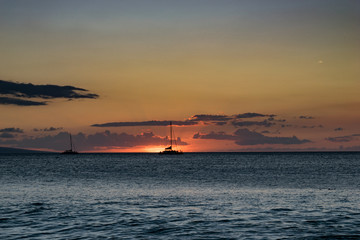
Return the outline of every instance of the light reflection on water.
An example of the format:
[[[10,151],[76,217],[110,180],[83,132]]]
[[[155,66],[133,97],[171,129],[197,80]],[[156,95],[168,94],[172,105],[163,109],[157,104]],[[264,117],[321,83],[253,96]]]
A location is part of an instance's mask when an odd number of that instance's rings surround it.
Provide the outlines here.
[[[319,237],[355,239],[360,236],[360,191],[359,154],[315,154],[185,154],[181,157],[163,158],[153,154],[97,154],[65,157],[56,155],[8,155],[0,156],[1,173],[0,200],[0,239],[15,239],[23,237],[33,239],[68,239],[111,238],[179,239],[183,238],[198,239],[240,239],[315,238]]]

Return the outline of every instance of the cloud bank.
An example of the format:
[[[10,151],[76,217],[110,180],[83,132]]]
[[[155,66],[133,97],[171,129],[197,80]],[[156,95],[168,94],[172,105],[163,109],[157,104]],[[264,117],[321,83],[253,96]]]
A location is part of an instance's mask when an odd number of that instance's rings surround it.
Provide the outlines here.
[[[233,141],[236,145],[245,146],[262,145],[266,144],[271,145],[292,145],[309,143],[311,141],[307,139],[300,139],[295,136],[290,137],[280,135],[280,129],[285,127],[300,128],[322,128],[322,125],[301,126],[290,124],[282,124],[288,120],[280,118],[273,114],[265,114],[250,112],[240,114],[230,115],[197,114],[187,119],[171,121],[174,126],[182,126],[193,127],[197,130],[191,132],[193,139],[205,139]],[[102,150],[118,148],[127,148],[150,145],[167,145],[169,140],[167,137],[158,136],[151,132],[146,132],[141,134],[115,133],[108,131],[88,135],[82,133],[72,136],[77,145],[79,151],[87,151]],[[12,134],[23,130],[16,128],[3,128],[0,132],[7,133],[0,136],[2,139],[0,143],[5,145],[24,148],[47,148],[61,151],[65,149],[68,144],[68,134],[63,132],[53,135],[33,137],[26,137],[20,140],[17,135]],[[152,120],[150,121],[138,121],[118,122],[98,123],[90,126],[94,127],[166,127],[170,125],[170,120]],[[357,135],[329,138],[325,139],[334,142],[347,142],[355,139]],[[49,128],[33,129],[34,132],[53,132],[63,129],[60,127],[47,127]],[[207,133],[199,133],[193,134],[200,129],[206,129]],[[178,145],[188,145],[179,138]],[[304,116],[307,120],[313,117]],[[190,131],[187,127],[186,131]]]
[[[100,149],[102,150],[118,148],[127,148],[139,146],[158,145],[165,145],[169,144],[169,138],[157,136],[150,132],[142,133],[137,135],[133,135],[125,133],[112,133],[109,131],[106,131],[88,135],[81,133],[76,134],[78,135],[72,135],[73,141],[78,151],[95,151]],[[26,138],[19,140],[9,140],[0,142],[5,145],[11,145],[12,147],[27,148],[44,148],[62,151],[69,147],[69,133],[65,132],[61,132],[53,136],[52,135]],[[187,143],[182,141],[180,138],[177,138],[177,145],[187,145]]]

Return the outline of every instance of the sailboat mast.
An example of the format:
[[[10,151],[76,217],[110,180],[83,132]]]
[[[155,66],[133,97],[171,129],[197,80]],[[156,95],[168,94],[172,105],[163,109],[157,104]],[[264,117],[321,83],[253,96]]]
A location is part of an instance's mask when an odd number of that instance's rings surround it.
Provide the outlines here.
[[[172,150],[172,123],[170,120],[170,144]]]

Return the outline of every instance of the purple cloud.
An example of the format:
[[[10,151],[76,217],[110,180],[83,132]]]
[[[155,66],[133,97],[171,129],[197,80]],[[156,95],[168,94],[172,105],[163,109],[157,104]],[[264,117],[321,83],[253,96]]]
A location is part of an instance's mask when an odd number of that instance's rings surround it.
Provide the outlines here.
[[[0,138],[15,138],[15,135],[14,135],[10,133],[5,132],[0,134]]]
[[[225,140],[229,140],[233,141],[238,145],[249,145],[272,144],[286,144],[284,145],[293,144],[301,144],[311,142],[311,141],[306,139],[300,140],[296,136],[290,137],[269,137],[257,132],[253,131],[244,128],[242,129],[238,129],[234,134],[230,135],[223,132],[212,132],[208,134],[203,134],[197,133],[192,137],[195,139],[202,139]]]

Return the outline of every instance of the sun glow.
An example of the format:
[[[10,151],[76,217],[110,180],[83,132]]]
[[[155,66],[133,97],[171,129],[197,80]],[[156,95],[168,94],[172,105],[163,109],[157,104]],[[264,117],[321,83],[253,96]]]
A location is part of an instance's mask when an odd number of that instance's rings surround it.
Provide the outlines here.
[[[144,147],[143,150],[143,152],[152,153],[157,153],[164,150],[164,146],[147,146],[149,147]]]

